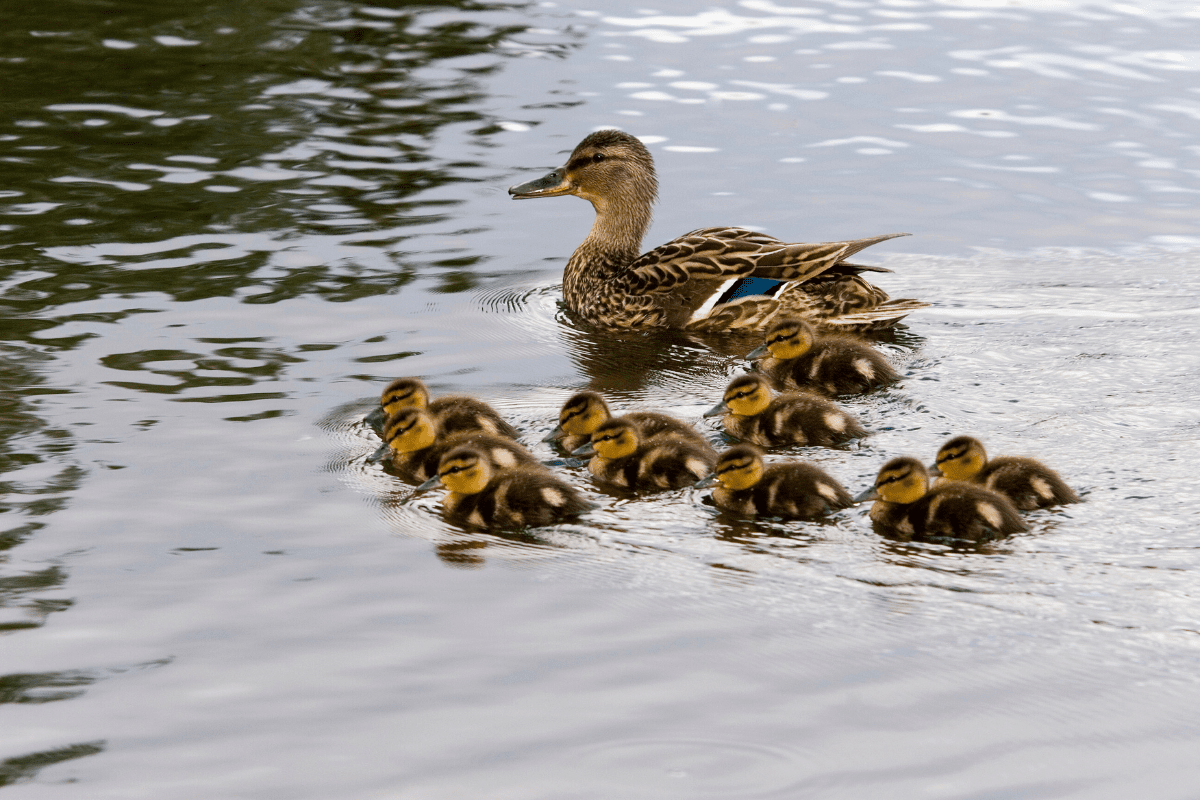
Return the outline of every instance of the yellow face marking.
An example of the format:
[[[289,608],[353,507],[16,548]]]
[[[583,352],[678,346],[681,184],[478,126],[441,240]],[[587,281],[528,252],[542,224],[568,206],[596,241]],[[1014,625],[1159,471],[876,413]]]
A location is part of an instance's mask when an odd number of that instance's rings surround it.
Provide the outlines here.
[[[483,490],[491,478],[491,469],[489,464],[476,453],[468,451],[461,456],[443,459],[437,474],[450,491],[461,494],[475,494]]]
[[[789,360],[798,358],[806,353],[811,349],[813,341],[811,335],[803,327],[796,325],[788,325],[779,328],[768,335],[766,342],[768,349],[774,357],[783,360]]]
[[[970,440],[963,442],[957,442],[943,446],[937,456],[936,463],[942,474],[951,479],[969,481],[973,479],[983,468],[986,462],[986,455],[976,442]]]
[[[631,428],[625,425],[602,427],[596,430],[592,435],[592,445],[600,457],[606,459],[616,459],[632,454],[637,448],[638,443],[636,435]]]
[[[437,433],[435,425],[428,413],[422,409],[410,408],[401,411],[389,419],[384,434],[384,438],[392,449],[401,453],[411,452],[431,446],[436,439]]]
[[[723,399],[728,408],[733,414],[741,416],[753,416],[761,412],[770,404],[770,394],[764,382],[757,378],[750,380],[739,380],[726,390]]]
[[[598,426],[604,422],[607,416],[594,400],[590,398],[582,398],[578,402],[570,403],[561,410],[560,417],[560,425],[566,433],[573,435],[590,435]]]
[[[908,464],[903,464],[895,468],[882,470],[877,480],[875,488],[880,498],[886,501],[901,504],[907,504],[915,502],[926,494],[928,482],[927,476],[923,470],[918,471]]]
[[[428,397],[424,388],[419,382],[409,379],[399,379],[386,389],[381,398],[381,405],[388,414],[394,414],[405,408],[424,408],[428,406]]]
[[[718,480],[728,489],[736,491],[744,490],[753,487],[761,480],[764,468],[761,459],[745,457],[741,457],[719,462],[716,471]]]

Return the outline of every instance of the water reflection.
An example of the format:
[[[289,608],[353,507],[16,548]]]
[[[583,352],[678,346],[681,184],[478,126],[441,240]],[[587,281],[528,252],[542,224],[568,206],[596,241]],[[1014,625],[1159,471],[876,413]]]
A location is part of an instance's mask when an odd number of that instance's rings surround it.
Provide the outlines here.
[[[227,406],[225,422],[260,423],[298,413],[289,400],[313,377],[303,371],[314,357],[346,343],[285,335],[253,314],[231,309],[309,299],[341,303],[398,292],[422,269],[444,276],[444,291],[474,288],[484,257],[466,237],[486,227],[453,218],[465,185],[491,179],[490,138],[508,125],[487,108],[488,84],[513,57],[559,58],[576,46],[572,34],[531,33],[520,3],[435,2],[398,10],[339,2],[201,6],[169,0],[131,10],[77,1],[32,7],[0,28],[7,77],[0,145],[7,180],[0,192],[0,374],[6,389],[0,402],[0,485],[9,522],[0,537],[0,632],[36,631],[50,614],[72,608],[70,573],[50,544],[31,558],[24,550],[87,484],[88,470],[76,463],[78,449],[149,431],[171,415],[154,399]],[[67,670],[13,673],[0,679],[0,702],[31,704],[71,699],[106,673]],[[103,751],[104,740],[46,748],[0,761],[0,786],[29,780],[47,766]],[[136,399],[135,423],[110,405]],[[157,456],[124,450],[136,470]],[[85,463],[120,470],[91,451]],[[107,434],[78,440],[88,425]],[[222,548],[175,547],[169,554]],[[68,419],[61,427],[47,407]]]
[[[12,785],[30,780],[41,770],[59,763],[101,753],[106,749],[108,743],[104,740],[75,744],[0,761],[0,786]]]

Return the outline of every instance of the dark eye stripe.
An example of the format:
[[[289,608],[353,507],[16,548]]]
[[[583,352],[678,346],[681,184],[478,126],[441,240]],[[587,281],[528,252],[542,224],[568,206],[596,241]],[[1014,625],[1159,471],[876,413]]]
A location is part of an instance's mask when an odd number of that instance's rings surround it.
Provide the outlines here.
[[[937,465],[946,461],[953,460],[962,457],[966,452],[964,449],[963,451],[953,452],[948,452],[936,461]]]

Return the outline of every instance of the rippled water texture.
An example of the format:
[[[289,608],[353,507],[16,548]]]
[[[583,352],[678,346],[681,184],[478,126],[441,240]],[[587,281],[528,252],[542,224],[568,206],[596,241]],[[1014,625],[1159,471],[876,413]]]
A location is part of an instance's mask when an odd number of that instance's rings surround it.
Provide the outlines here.
[[[121,4],[78,0],[0,11],[0,307],[0,788],[16,798],[864,798],[1194,798],[1200,785],[1197,441],[1200,436],[1200,14],[1190,2],[851,2],[619,5],[463,3],[356,6],[345,3]],[[931,456],[950,434],[975,433],[995,452],[1037,455],[1061,471],[1086,502],[1030,515],[1031,532],[975,548],[881,540],[858,506],[820,523],[743,521],[717,512],[689,489],[638,500],[597,491],[580,467],[556,467],[599,505],[576,524],[505,534],[468,533],[441,522],[436,493],[419,496],[366,459],[378,442],[360,420],[390,377],[421,374],[436,392],[470,392],[500,407],[539,455],[562,400],[585,386],[605,393],[616,407],[669,410],[720,436],[700,415],[743,368],[747,341],[600,333],[559,307],[562,264],[590,226],[592,210],[575,198],[511,203],[504,188],[555,167],[586,132],[608,124],[644,137],[658,161],[663,194],[647,246],[707,224],[742,224],[802,242],[911,231],[866,252],[889,293],[932,303],[881,345],[906,376],[895,389],[845,403],[873,433],[843,450],[798,450],[858,492],[891,455]]]

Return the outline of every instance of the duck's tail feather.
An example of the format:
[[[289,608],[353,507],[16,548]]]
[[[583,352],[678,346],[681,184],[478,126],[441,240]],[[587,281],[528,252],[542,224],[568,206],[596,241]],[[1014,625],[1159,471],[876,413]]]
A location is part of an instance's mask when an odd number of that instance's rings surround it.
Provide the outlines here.
[[[809,320],[830,331],[861,332],[886,329],[893,326],[913,311],[930,306],[928,302],[912,299],[901,298],[888,301],[868,310],[847,313],[836,316]]]

